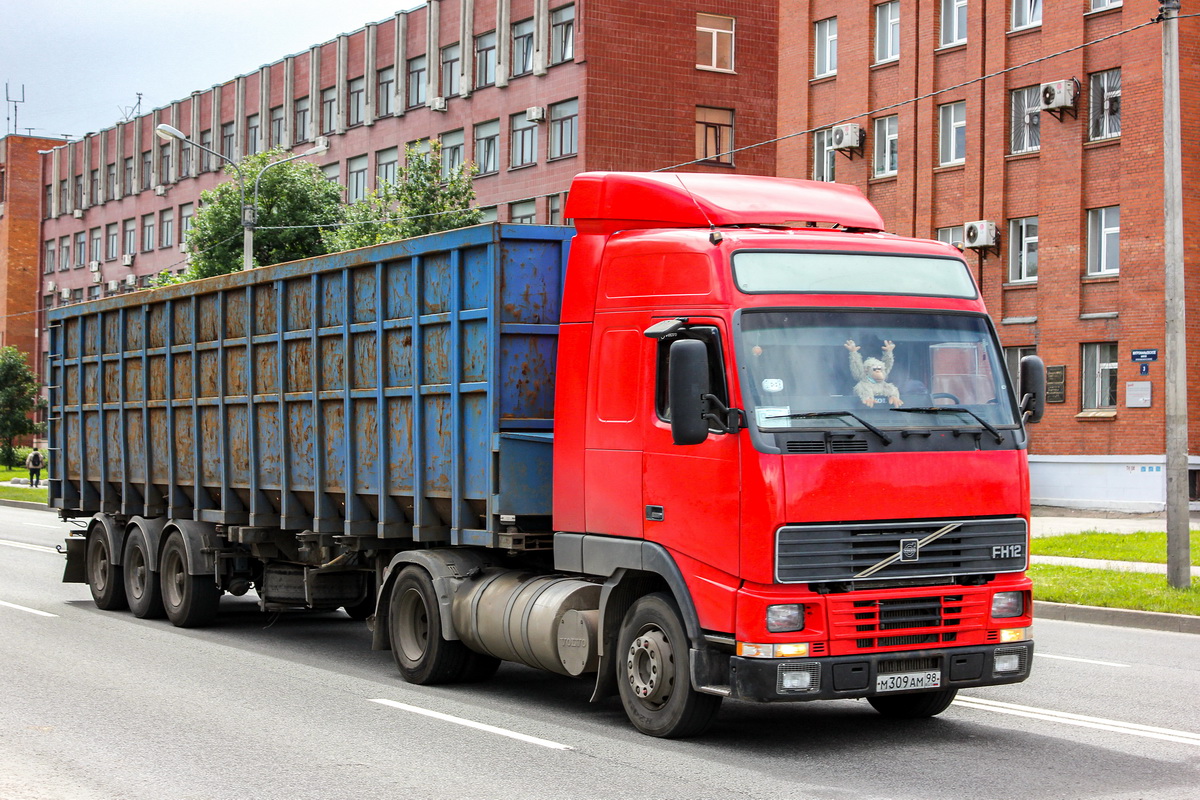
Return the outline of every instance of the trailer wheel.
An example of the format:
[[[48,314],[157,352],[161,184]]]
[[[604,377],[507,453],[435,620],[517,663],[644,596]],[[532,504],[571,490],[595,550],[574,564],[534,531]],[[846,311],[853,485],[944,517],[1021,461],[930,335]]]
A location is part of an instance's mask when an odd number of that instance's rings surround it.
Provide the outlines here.
[[[124,584],[122,567],[114,564],[109,541],[101,530],[94,530],[88,539],[86,554],[86,569],[87,581],[96,606],[104,610],[122,610],[128,607]]]
[[[187,550],[181,534],[174,530],[168,537],[160,563],[161,594],[166,615],[176,627],[202,627],[212,622],[218,610],[220,592],[211,576],[190,574]]]
[[[124,586],[130,609],[138,618],[162,618],[165,614],[162,597],[162,591],[158,574],[149,569],[148,547],[144,535],[140,529],[134,527],[127,535],[123,559]]]
[[[624,708],[631,722],[642,733],[663,738],[682,738],[701,734],[710,726],[720,708],[722,697],[698,693],[691,686],[688,658],[689,643],[678,611],[672,599],[662,592],[641,597],[630,609],[620,629],[616,665],[618,688]]]
[[[888,717],[900,719],[913,719],[933,717],[947,709],[957,694],[957,689],[948,689],[938,691],[891,695],[870,696],[866,700],[879,712]]]
[[[440,608],[431,578],[424,570],[416,566],[407,566],[400,573],[393,588],[389,602],[389,631],[392,652],[401,675],[408,682],[420,685],[431,685],[460,681],[466,672],[473,654],[462,642],[444,639],[441,635]]]

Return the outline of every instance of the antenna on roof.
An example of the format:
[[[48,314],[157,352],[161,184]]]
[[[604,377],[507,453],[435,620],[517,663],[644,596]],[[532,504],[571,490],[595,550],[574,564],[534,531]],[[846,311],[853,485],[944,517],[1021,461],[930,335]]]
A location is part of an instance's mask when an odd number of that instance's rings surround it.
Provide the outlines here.
[[[14,96],[10,96],[9,85],[6,81],[5,86],[5,97],[6,107],[12,105],[11,117],[6,115],[6,123],[5,134],[11,133],[15,134],[19,131],[18,118],[18,105],[25,102],[25,88],[23,84],[21,86],[21,94],[19,100]],[[9,123],[11,120],[11,128]]]
[[[142,92],[136,93],[137,101],[135,105],[131,107],[117,107],[123,116],[123,121],[128,122],[141,114]]]

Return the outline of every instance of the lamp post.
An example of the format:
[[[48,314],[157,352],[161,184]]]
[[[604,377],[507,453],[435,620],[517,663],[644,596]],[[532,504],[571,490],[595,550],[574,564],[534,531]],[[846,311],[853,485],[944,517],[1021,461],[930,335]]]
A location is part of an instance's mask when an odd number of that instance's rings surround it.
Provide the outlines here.
[[[248,205],[246,195],[246,177],[239,163],[218,152],[187,138],[182,132],[170,125],[164,123],[156,126],[155,131],[157,136],[165,141],[176,140],[187,143],[217,157],[232,166],[236,174],[240,196],[241,220],[243,228],[243,270],[250,270],[253,266],[253,245],[254,231],[257,221],[257,209],[259,182],[263,173],[274,166],[303,157],[323,153],[328,150],[328,142],[322,138],[317,145],[308,150],[271,163],[262,169],[255,178],[253,202]]]

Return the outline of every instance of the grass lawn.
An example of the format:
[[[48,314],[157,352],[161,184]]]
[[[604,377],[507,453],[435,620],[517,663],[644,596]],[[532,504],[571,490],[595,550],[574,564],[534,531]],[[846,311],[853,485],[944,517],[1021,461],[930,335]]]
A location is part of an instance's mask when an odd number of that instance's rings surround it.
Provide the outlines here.
[[[0,499],[47,503],[46,470],[42,472],[42,487],[37,489],[27,486],[16,486],[0,485]],[[8,469],[5,465],[0,465],[0,482],[6,483],[14,477],[28,478],[28,470],[22,466],[14,469]]]
[[[1039,555],[1159,563],[1166,563],[1167,535],[1162,532],[1140,532],[1129,534],[1120,534],[1096,532],[1036,538],[1032,540],[1031,551],[1033,555]],[[1200,566],[1200,533],[1194,531],[1191,535],[1191,565]]]
[[[1191,615],[1200,617],[1200,579],[1193,577],[1191,589],[1179,590],[1170,587],[1164,575],[1113,571],[1077,567],[1042,565],[1031,565],[1028,573],[1034,584],[1034,598],[1040,601]]]

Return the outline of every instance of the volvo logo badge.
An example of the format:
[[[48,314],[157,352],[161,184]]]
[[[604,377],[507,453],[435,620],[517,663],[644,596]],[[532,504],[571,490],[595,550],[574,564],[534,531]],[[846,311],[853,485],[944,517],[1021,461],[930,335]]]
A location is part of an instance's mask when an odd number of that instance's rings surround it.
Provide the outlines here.
[[[919,550],[920,544],[919,539],[913,538],[902,539],[900,543],[900,561],[906,563],[917,562],[919,559]]]

